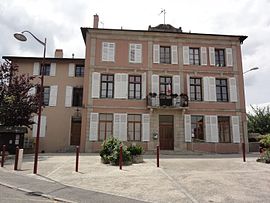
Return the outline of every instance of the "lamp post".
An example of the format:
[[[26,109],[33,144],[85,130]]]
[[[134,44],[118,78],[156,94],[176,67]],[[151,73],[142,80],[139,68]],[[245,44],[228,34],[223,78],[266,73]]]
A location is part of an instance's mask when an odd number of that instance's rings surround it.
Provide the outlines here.
[[[251,71],[258,70],[260,68],[258,67],[254,67],[242,73],[245,74]]]
[[[42,106],[43,92],[44,74],[45,57],[46,51],[46,37],[44,41],[44,42],[37,38],[34,34],[27,30],[20,33],[15,33],[14,36],[17,40],[22,41],[26,41],[27,39],[24,33],[28,33],[29,34],[44,47],[43,54],[43,56],[41,68],[41,75],[40,80],[41,78],[40,89],[39,101],[38,110],[38,120],[37,127],[36,142],[35,149],[34,166],[33,173],[36,174],[37,174],[38,161],[39,145],[40,132],[41,124],[41,116]]]

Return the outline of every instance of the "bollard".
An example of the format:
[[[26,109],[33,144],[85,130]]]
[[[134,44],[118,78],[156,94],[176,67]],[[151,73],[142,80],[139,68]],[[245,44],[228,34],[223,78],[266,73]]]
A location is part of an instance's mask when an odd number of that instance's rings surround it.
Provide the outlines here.
[[[75,171],[78,172],[79,160],[79,150],[80,150],[79,146],[76,146],[76,162]]]
[[[7,146],[3,145],[2,148],[2,156],[1,163],[1,167],[4,167],[5,155],[5,147]]]
[[[159,145],[157,145],[157,167],[159,167],[159,154],[160,152]]]
[[[119,165],[121,171],[122,169],[122,145],[120,145],[120,149],[119,160]]]
[[[16,150],[15,161],[14,166],[14,170],[17,170],[18,168],[18,162],[19,152],[19,148],[17,145]]]
[[[242,143],[242,147],[243,157],[243,162],[246,162],[246,156],[245,143]]]
[[[21,170],[22,168],[23,156],[23,152],[24,150],[23,149],[19,149],[18,156],[17,166],[17,170]]]

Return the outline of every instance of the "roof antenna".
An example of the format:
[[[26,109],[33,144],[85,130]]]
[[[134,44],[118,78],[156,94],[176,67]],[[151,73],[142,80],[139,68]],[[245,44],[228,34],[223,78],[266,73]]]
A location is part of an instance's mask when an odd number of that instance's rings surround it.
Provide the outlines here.
[[[165,20],[166,10],[161,8],[161,11],[159,15],[161,15],[163,12],[164,18],[164,26],[165,24]]]

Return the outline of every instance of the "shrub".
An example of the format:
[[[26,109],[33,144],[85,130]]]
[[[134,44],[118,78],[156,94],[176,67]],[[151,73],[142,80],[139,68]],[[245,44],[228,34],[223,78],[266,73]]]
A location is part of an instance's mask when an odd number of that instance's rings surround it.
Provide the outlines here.
[[[130,145],[132,146],[129,146],[127,150],[129,151],[132,156],[141,155],[143,152],[143,148],[142,147],[138,145],[139,146]]]
[[[116,145],[114,149],[112,154],[109,157],[110,163],[114,165],[119,165],[120,151],[120,144],[118,145]],[[122,154],[123,162],[126,166],[127,165],[131,164],[131,157],[130,153],[127,149],[127,146],[126,146],[121,143],[122,145]]]
[[[270,148],[270,134],[266,135],[264,135],[260,137],[260,142],[259,140],[261,147],[268,149],[266,148]]]

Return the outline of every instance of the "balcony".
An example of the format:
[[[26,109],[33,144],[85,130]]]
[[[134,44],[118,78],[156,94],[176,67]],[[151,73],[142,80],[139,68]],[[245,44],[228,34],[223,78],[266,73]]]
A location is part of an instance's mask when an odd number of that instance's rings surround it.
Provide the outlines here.
[[[178,94],[165,95],[163,94],[158,95],[155,93],[149,93],[149,94],[147,97],[147,106],[150,108],[183,108],[188,107],[188,96],[185,94],[176,95]]]

